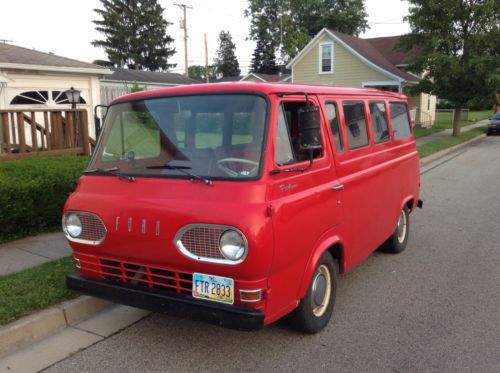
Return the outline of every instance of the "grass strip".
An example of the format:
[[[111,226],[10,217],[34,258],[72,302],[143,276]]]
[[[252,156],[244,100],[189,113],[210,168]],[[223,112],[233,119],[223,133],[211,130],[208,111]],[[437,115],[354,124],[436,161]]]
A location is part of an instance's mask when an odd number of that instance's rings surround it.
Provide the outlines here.
[[[20,317],[41,309],[68,299],[75,298],[77,295],[66,288],[65,282],[65,278],[67,274],[76,270],[71,257],[65,257],[60,259],[52,261],[8,275],[0,276],[0,325],[6,324]]]
[[[437,140],[418,146],[418,150],[420,158],[423,158],[437,152],[451,147],[464,142],[480,135],[484,134],[486,131],[486,127],[478,127],[465,132],[460,135],[460,137],[446,136]]]
[[[424,137],[432,134],[435,133],[443,131],[445,129],[432,127],[431,128],[415,127],[414,128],[414,137],[417,138]]]

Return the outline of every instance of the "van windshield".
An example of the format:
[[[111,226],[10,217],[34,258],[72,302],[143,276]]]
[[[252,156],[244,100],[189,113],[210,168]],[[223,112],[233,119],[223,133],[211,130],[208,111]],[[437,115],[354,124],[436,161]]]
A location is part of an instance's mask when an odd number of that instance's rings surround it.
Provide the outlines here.
[[[203,95],[154,98],[116,104],[111,106],[107,114],[102,136],[87,171],[114,170],[127,175],[183,178],[202,177],[208,179],[255,179],[260,175],[267,111],[267,102],[263,97],[250,94],[213,94]]]

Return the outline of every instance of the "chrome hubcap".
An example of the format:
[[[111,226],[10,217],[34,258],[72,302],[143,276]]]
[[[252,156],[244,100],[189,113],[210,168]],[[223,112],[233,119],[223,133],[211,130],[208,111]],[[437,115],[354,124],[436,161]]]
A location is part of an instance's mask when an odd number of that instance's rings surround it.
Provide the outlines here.
[[[312,298],[311,296],[312,308],[313,314],[318,317],[321,317],[325,312],[328,306],[330,300],[331,290],[331,277],[330,272],[327,266],[323,264],[317,270],[313,278],[312,285]]]
[[[400,214],[397,226],[397,235],[398,241],[399,243],[403,243],[406,237],[407,231],[407,219],[404,210],[402,210]]]

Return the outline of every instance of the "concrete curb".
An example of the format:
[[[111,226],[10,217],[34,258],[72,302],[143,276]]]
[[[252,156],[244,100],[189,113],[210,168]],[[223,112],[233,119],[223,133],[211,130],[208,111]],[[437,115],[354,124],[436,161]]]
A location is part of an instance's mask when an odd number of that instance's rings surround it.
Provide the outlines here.
[[[432,154],[420,160],[420,166],[422,167],[427,165],[438,159],[456,151],[466,147],[469,145],[486,137],[486,134],[482,134],[464,142],[443,150]]]
[[[90,317],[96,313],[105,309],[113,305],[111,302],[87,296],[81,296],[76,299],[59,304],[20,319],[4,326],[0,327],[0,356],[4,356],[14,351],[24,347],[33,342]]]

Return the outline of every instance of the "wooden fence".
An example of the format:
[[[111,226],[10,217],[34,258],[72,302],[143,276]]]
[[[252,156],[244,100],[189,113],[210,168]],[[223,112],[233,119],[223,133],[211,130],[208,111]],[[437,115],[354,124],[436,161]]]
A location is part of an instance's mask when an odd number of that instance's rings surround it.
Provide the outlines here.
[[[13,159],[36,155],[47,155],[80,154],[91,155],[91,146],[96,143],[89,137],[88,116],[86,109],[63,110],[51,109],[40,110],[0,110],[0,160]]]

